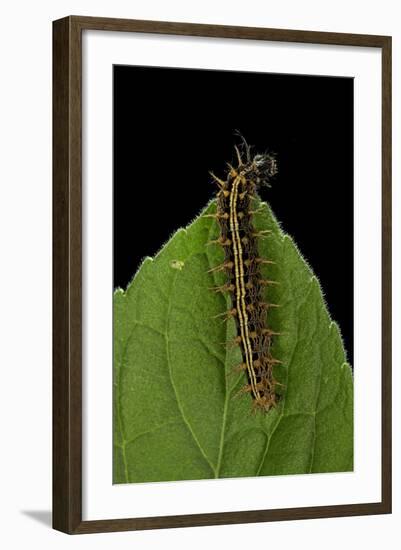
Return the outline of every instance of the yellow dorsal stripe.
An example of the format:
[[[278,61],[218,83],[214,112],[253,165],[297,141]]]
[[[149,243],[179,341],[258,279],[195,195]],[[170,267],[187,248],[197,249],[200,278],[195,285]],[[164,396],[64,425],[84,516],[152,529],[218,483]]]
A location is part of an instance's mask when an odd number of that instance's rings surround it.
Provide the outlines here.
[[[248,324],[248,317],[246,308],[245,297],[246,293],[245,286],[243,262],[242,245],[240,237],[237,210],[238,192],[238,188],[241,181],[241,176],[237,176],[234,180],[232,185],[230,197],[230,226],[232,237],[234,262],[236,291],[236,304],[241,335],[247,368],[251,385],[251,389],[256,399],[261,397],[256,387],[257,381],[255,371],[253,365],[253,359],[252,346],[249,335]]]

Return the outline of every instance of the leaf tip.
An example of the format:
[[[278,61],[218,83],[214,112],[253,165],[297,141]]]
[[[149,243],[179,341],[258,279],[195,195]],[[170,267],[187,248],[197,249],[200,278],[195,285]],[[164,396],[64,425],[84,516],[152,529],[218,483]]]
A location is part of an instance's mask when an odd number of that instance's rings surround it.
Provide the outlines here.
[[[339,325],[336,321],[332,320],[331,321],[329,325],[329,331],[335,331],[336,334],[340,342],[343,349],[345,356],[346,361],[347,359],[347,350],[346,350],[344,341],[341,329]],[[346,362],[341,366],[343,367],[344,365],[348,365],[351,370],[353,370],[352,369],[351,365],[347,362]]]
[[[120,287],[116,287],[114,291],[114,295],[121,295],[125,293],[125,291]]]

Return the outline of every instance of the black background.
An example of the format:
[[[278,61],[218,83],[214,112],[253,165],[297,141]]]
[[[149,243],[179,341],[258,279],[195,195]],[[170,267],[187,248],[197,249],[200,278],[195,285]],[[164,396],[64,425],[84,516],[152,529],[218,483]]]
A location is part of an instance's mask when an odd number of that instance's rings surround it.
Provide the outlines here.
[[[225,163],[234,160],[233,144],[240,142],[233,132],[239,130],[256,152],[273,151],[277,154],[279,172],[271,189],[262,189],[261,197],[269,202],[284,231],[290,234],[320,280],[331,315],[341,328],[350,362],[353,358],[353,79],[347,78],[221,71],[121,66],[114,66],[114,286],[125,288],[135,273],[144,256],[152,256],[179,227],[186,226],[212,197],[216,190],[208,170],[224,177]]]

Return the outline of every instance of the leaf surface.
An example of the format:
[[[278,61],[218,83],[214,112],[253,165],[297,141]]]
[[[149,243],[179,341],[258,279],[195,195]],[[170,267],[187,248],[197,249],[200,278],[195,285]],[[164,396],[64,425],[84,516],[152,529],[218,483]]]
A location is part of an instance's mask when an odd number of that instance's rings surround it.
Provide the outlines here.
[[[349,471],[353,469],[353,381],[338,327],[330,318],[318,281],[289,236],[284,234],[267,204],[261,203],[262,209],[254,218],[255,228],[272,230],[269,237],[260,241],[260,254],[276,263],[264,267],[266,277],[280,282],[266,290],[266,300],[281,305],[269,311],[269,326],[280,334],[273,343],[273,355],[283,362],[275,368],[275,376],[284,385],[283,396],[277,408],[266,413],[252,414],[252,399],[250,395],[235,397],[246,381],[246,374],[233,372],[233,367],[241,362],[240,349],[229,345],[236,334],[234,321],[223,322],[218,315],[230,308],[229,298],[209,289],[225,282],[224,275],[207,273],[210,268],[222,262],[223,253],[219,246],[206,244],[218,236],[218,226],[213,219],[200,216],[186,229],[179,229],[152,260],[147,257],[126,290],[116,289],[114,298],[114,483],[123,483]],[[216,207],[213,201],[203,213],[213,213]]]

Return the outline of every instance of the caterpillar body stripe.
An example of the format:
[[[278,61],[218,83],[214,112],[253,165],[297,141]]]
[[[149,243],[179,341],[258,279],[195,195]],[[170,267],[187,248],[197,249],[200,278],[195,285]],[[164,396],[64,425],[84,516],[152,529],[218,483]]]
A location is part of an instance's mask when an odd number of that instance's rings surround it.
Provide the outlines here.
[[[275,156],[268,154],[251,156],[249,147],[244,140],[243,151],[235,147],[238,162],[236,166],[229,165],[225,180],[221,179],[210,173],[218,186],[216,214],[211,215],[218,221],[221,236],[214,242],[223,246],[224,260],[222,264],[213,268],[212,271],[224,271],[227,275],[227,283],[214,290],[230,293],[232,307],[225,315],[235,318],[237,333],[234,343],[240,345],[243,361],[237,368],[246,371],[248,382],[238,393],[251,393],[254,410],[268,411],[277,404],[278,396],[276,390],[278,383],[273,376],[273,366],[281,362],[272,356],[271,350],[273,337],[277,334],[268,326],[268,310],[276,304],[268,304],[265,299],[266,287],[276,282],[262,278],[261,265],[273,262],[260,256],[258,250],[258,240],[266,235],[267,231],[256,232],[253,223],[254,211],[252,207],[254,199],[258,198],[258,189],[261,184],[268,185],[270,181],[277,171]]]

